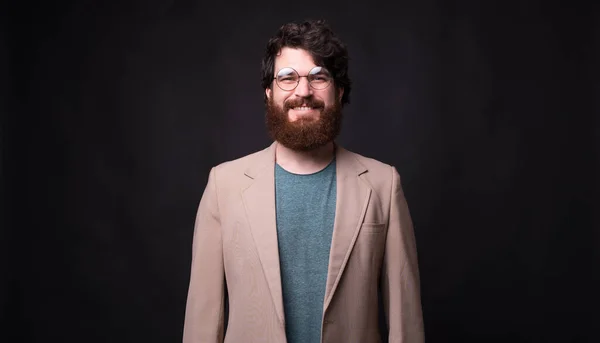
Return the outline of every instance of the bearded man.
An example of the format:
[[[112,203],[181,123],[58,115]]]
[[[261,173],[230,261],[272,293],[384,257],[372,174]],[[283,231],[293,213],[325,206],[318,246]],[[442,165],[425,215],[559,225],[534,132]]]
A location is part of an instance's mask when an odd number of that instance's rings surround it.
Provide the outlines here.
[[[343,106],[349,103],[351,83],[348,73],[348,55],[346,47],[324,21],[307,21],[301,24],[285,23],[268,42],[262,65],[262,85],[265,91],[267,131],[274,142],[265,149],[212,168],[198,210],[194,229],[192,262],[184,325],[183,343],[225,342],[352,343],[386,342],[421,343],[424,338],[416,244],[412,222],[397,170],[393,166],[346,150],[335,141],[341,129]]]

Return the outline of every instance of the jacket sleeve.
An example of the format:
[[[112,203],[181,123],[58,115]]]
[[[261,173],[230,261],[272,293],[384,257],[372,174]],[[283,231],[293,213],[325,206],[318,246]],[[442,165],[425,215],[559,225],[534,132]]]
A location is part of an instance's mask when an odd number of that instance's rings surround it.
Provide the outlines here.
[[[383,300],[390,343],[424,343],[424,332],[422,311],[420,295],[420,285],[416,243],[413,226],[408,207],[402,188],[399,175],[395,167],[392,167],[391,203],[382,274],[382,282]]]
[[[183,335],[183,343],[212,343],[223,342],[224,328],[224,306],[225,298],[224,291],[225,283],[220,216],[218,206],[216,180],[216,171],[213,167],[210,172],[207,184],[199,204],[194,229],[190,278],[186,306]]]

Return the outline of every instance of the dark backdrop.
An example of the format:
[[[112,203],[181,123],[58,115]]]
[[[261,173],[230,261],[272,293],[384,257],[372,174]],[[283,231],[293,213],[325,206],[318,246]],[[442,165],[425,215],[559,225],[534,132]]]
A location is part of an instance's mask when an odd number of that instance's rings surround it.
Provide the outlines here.
[[[2,239],[2,342],[176,342],[181,340],[195,212],[211,166],[264,148],[269,142],[263,123],[263,92],[260,88],[260,61],[267,38],[285,21],[324,17],[348,44],[354,85],[340,142],[350,150],[393,164],[399,169],[414,220],[419,252],[427,342],[599,342],[597,306],[598,232],[598,68],[600,27],[597,5],[563,1],[439,1],[282,3],[173,1],[77,1],[70,2],[14,1],[2,6],[2,112],[2,168],[3,222]]]

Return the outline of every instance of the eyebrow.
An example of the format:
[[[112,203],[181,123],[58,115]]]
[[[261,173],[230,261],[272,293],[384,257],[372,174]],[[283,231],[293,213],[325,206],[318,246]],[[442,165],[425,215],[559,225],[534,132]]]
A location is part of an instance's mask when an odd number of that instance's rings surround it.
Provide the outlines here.
[[[290,67],[282,67],[284,68],[280,68],[277,72],[278,75],[280,73],[284,70],[282,69],[288,68]],[[292,70],[287,71],[290,72],[292,72]]]

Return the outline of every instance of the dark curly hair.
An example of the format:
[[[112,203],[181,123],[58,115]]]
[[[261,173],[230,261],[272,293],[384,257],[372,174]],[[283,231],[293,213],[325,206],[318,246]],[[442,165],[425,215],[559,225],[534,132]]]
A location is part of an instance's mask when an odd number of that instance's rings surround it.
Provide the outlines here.
[[[331,72],[333,77],[335,86],[344,89],[344,91],[341,101],[342,106],[349,103],[349,97],[351,89],[351,81],[348,74],[348,54],[346,46],[334,33],[324,20],[309,20],[300,24],[294,23],[288,23],[280,27],[277,33],[269,39],[262,62],[262,88],[266,89],[272,86],[274,75],[275,58],[282,48],[286,47],[303,49],[309,52],[313,59],[315,64],[323,66]],[[266,94],[265,101],[267,101]]]

